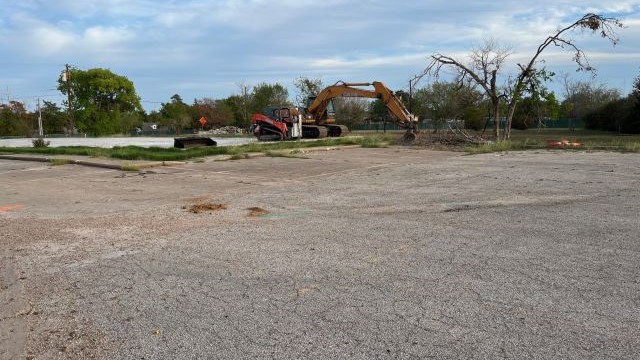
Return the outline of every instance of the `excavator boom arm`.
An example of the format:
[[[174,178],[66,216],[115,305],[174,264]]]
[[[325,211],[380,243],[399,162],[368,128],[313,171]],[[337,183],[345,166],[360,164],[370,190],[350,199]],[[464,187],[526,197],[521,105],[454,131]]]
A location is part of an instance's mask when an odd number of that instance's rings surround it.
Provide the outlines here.
[[[325,111],[331,99],[344,96],[351,96],[381,99],[390,112],[402,126],[409,127],[415,127],[418,119],[408,111],[400,99],[397,98],[390,89],[380,82],[375,81],[372,83],[349,83],[339,82],[322,90],[315,99],[308,107],[307,112],[312,115],[318,120]],[[373,86],[374,90],[370,90],[358,88],[364,86]]]

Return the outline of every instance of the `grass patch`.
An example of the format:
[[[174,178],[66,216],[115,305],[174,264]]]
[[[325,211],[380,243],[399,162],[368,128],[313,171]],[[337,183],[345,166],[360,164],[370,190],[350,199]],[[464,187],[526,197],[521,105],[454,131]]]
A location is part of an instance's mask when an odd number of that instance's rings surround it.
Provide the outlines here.
[[[232,154],[229,159],[230,160],[238,160],[245,159],[249,158],[249,154],[247,153],[238,153],[236,154]]]
[[[640,152],[640,135],[628,135],[624,136],[614,133],[600,131],[584,130],[569,131],[565,129],[555,129],[541,130],[531,129],[529,130],[512,130],[512,135],[510,141],[499,141],[492,144],[485,144],[466,147],[464,150],[471,154],[476,154],[493,152],[538,149],[563,149],[563,148],[551,147],[546,143],[554,141],[568,140],[572,142],[577,142],[583,145],[577,148],[569,147],[564,148],[565,150],[599,150],[625,152]]]
[[[53,167],[54,166],[66,165],[70,163],[70,160],[68,159],[50,159],[50,163]]]
[[[122,171],[138,171],[140,170],[139,167],[134,164],[125,164],[121,166]]]
[[[360,141],[359,145],[365,148],[384,148],[388,146],[393,143],[397,143],[400,139],[397,134],[378,134],[374,135],[364,136]]]
[[[305,158],[302,151],[299,149],[294,149],[289,151],[283,150],[273,151],[275,150],[267,150],[265,153],[266,156],[273,157],[297,158]]]
[[[497,141],[497,142],[478,145],[472,146],[465,148],[465,151],[471,154],[478,154],[495,152],[512,151],[530,149],[532,146],[527,146],[527,142],[517,141]]]
[[[271,143],[256,142],[235,146],[213,147],[197,147],[185,149],[152,147],[125,146],[109,148],[78,146],[33,148],[34,147],[0,147],[0,154],[33,154],[56,155],[74,155],[94,157],[103,157],[123,160],[180,161],[218,155],[230,155],[232,159],[245,159],[251,152],[264,153],[272,151],[309,148],[314,147],[327,147],[343,145],[360,145],[366,147],[380,147],[387,146],[389,138],[396,138],[398,135],[386,134],[388,135],[360,136],[353,136],[338,138],[328,138],[311,141],[286,141]]]
[[[630,143],[624,144],[624,150],[628,152],[640,152],[640,142],[634,142]]]

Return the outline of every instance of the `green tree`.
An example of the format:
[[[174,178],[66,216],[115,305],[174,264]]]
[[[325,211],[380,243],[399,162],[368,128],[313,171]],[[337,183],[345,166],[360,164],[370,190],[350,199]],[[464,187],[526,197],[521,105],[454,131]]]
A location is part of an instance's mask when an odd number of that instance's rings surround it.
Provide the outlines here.
[[[244,108],[243,106],[245,101],[243,95],[232,95],[227,98],[222,100],[231,113],[232,118],[231,123],[235,126],[242,128],[246,128],[250,126],[249,120],[245,120]]]
[[[36,125],[35,115],[28,112],[24,104],[18,101],[11,101],[7,104],[0,104],[0,134],[10,136],[20,136],[31,137],[35,131]]]
[[[47,101],[45,100],[41,109],[43,125],[44,132],[48,134],[60,134],[64,133],[67,119],[67,115],[56,103]]]
[[[634,87],[631,93],[627,97],[623,98],[613,99],[601,105],[597,108],[591,110],[584,115],[584,120],[587,127],[595,129],[614,131],[622,133],[640,133],[640,77],[637,77],[634,82]]]
[[[180,134],[184,129],[193,127],[195,120],[191,113],[191,107],[183,101],[179,94],[174,94],[169,103],[162,103],[160,111],[163,120],[163,124],[173,128],[176,133]]]
[[[514,112],[512,123],[512,127],[518,129],[527,129],[531,127],[537,127],[543,124],[545,119],[557,119],[559,114],[559,104],[554,93],[550,91],[540,84],[528,90],[528,96],[521,99],[518,107]]]
[[[291,102],[288,99],[288,90],[279,83],[273,84],[262,83],[253,87],[251,95],[250,113],[257,113],[262,112],[265,107],[269,106],[284,107],[288,107],[292,106]]]
[[[478,129],[483,125],[482,118],[484,117],[484,113],[481,109],[483,95],[467,83],[449,82],[436,82],[426,87],[415,90],[412,102],[412,112],[421,119],[430,119],[434,126],[434,131],[443,125],[445,121],[449,119],[464,120],[466,125],[472,128]]]
[[[228,125],[232,122],[234,116],[232,110],[224,100],[219,100],[208,98],[201,99],[196,99],[193,105],[196,111],[196,116],[199,120],[203,116],[208,120],[204,127],[206,129]]]
[[[336,123],[344,125],[351,129],[356,125],[362,124],[368,115],[369,103],[366,99],[354,97],[340,97],[333,99],[335,108],[336,118]]]
[[[305,109],[308,105],[308,98],[317,96],[324,88],[324,86],[321,79],[313,79],[301,76],[293,82],[297,90],[296,101],[297,106]]]
[[[377,121],[385,121],[389,118],[389,113],[387,108],[384,103],[381,99],[376,99],[370,102],[368,112],[370,118]]]
[[[90,69],[85,71],[73,68],[68,73],[62,73],[58,80],[58,88],[64,96],[71,92],[71,106],[74,115],[76,127],[81,131],[101,135],[113,134],[119,132],[128,132],[131,122],[131,117],[135,117],[139,112],[143,111],[140,103],[140,99],[135,90],[133,82],[123,76],[117,75],[107,69],[97,68]],[[128,114],[124,123],[122,114]]]

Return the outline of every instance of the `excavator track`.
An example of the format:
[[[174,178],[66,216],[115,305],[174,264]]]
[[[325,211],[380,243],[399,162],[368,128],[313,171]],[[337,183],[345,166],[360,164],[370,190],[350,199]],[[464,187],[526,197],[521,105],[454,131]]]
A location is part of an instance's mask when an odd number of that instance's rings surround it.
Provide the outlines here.
[[[307,125],[303,125],[302,128],[302,137],[305,138],[324,138],[328,136],[328,130],[327,128],[323,126]]]
[[[330,125],[325,125],[327,128],[329,137],[339,137],[343,136],[349,132],[349,130],[347,126],[343,125],[338,125],[332,124]]]

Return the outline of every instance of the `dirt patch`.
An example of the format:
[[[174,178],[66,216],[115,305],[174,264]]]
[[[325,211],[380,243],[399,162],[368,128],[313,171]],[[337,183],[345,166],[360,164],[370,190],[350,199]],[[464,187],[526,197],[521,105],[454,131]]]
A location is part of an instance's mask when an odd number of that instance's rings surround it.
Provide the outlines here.
[[[224,204],[212,203],[198,203],[200,204],[185,205],[183,208],[193,213],[210,212],[222,210],[226,210],[228,205]]]
[[[256,217],[265,215],[269,213],[269,211],[265,209],[258,207],[249,207],[251,208],[247,208],[247,209],[249,212],[247,216],[252,217]]]

